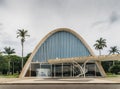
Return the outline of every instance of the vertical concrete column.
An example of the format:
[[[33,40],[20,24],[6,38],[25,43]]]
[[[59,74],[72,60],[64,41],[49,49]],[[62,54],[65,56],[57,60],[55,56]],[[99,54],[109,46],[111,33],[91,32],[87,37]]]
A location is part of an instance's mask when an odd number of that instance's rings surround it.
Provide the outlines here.
[[[84,63],[84,66],[83,73],[85,79],[85,67],[86,63]]]
[[[62,79],[63,77],[63,62],[62,64]]]
[[[40,70],[41,68],[41,62],[40,64]]]
[[[30,65],[29,69],[30,68],[29,76],[31,77],[31,62]]]
[[[51,78],[52,76],[52,63],[51,65]]]
[[[72,65],[70,65],[70,75],[72,78]]]
[[[73,67],[73,78],[74,76],[74,65]]]
[[[55,67],[55,63],[54,66],[54,77],[56,77],[55,72],[56,74]]]
[[[40,68],[41,70],[42,63],[40,63]],[[43,76],[38,76],[41,77]]]
[[[98,68],[100,73],[101,73],[102,77],[105,77],[106,75],[106,74],[102,66],[100,61],[96,61],[95,63],[97,67]]]
[[[84,74],[84,78],[86,78],[85,71],[86,73],[85,69],[86,71],[86,63],[85,61],[83,65],[84,65],[83,74]]]
[[[96,76],[96,63],[94,64],[95,66],[94,65],[95,72],[95,78]]]

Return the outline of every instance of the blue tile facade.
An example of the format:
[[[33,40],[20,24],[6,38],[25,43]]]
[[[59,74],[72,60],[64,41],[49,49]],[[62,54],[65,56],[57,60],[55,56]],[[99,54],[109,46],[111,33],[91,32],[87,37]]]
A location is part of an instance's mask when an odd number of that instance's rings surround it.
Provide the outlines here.
[[[53,34],[49,37],[48,38],[45,42],[41,45],[40,46],[33,58],[32,62],[46,62],[50,59],[66,58],[75,57],[85,56],[89,56],[90,54],[89,50],[85,47],[83,43],[73,34],[69,32],[65,31],[59,31]]]

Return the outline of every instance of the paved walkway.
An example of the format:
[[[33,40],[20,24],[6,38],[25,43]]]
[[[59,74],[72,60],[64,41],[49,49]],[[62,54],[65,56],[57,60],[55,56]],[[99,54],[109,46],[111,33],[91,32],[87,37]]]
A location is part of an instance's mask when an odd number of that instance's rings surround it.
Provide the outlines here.
[[[115,78],[111,79],[113,78],[83,78],[69,79],[60,79],[54,78],[56,79],[48,78],[44,79],[38,78],[22,78],[24,79],[16,78],[0,78],[0,83],[33,83],[31,84],[40,83],[51,83],[49,84],[54,83],[120,83],[120,79],[116,79],[118,80],[117,82]]]
[[[108,79],[110,78],[85,78],[69,79],[56,79],[58,78],[54,79],[50,78],[46,79],[36,78],[25,78],[21,79],[17,78],[0,78],[0,89],[120,89],[120,84],[119,79],[112,78]],[[114,81],[117,80],[119,81]]]
[[[13,81],[21,80],[23,79],[15,78],[0,78],[0,83],[12,82]]]

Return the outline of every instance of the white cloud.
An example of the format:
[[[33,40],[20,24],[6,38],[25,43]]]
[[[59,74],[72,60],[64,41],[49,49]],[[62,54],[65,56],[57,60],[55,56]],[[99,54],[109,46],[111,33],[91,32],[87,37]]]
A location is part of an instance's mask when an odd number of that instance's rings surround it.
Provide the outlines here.
[[[120,0],[0,0],[1,4],[0,5],[0,32],[1,36],[0,37],[2,42],[0,47],[1,49],[5,46],[7,45],[11,46],[16,49],[17,53],[17,54],[21,55],[21,49],[20,40],[16,38],[16,33],[17,29],[22,28],[27,29],[31,37],[26,39],[25,46],[25,55],[33,50],[39,41],[49,32],[57,28],[61,27],[65,27],[70,28],[74,30],[80,34],[84,38],[94,51],[97,55],[97,51],[94,50],[93,45],[96,39],[100,38],[98,37],[103,37],[108,40],[108,47],[115,45],[119,45],[120,44],[119,37],[119,32],[120,27],[119,25],[120,23],[119,18],[120,10],[119,12],[120,6]],[[100,24],[93,28],[90,26],[95,22],[99,22],[97,23]],[[108,48],[102,53],[107,53]],[[103,24],[104,20],[106,22]],[[110,24],[108,26],[108,23],[112,23]],[[11,44],[14,43],[15,45]],[[112,12],[116,11],[115,12],[115,13]]]

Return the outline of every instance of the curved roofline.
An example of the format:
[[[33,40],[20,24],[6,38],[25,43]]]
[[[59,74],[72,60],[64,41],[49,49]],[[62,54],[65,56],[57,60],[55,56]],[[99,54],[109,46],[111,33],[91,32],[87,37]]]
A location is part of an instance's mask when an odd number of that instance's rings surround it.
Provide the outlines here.
[[[71,33],[78,38],[80,39],[78,40],[82,40],[81,41],[85,46],[93,57],[95,55],[90,47],[86,42],[79,34],[72,30],[67,28],[60,28],[56,29],[48,33],[38,44],[33,52],[34,55],[36,52],[42,44],[43,43],[52,35],[55,33],[62,31],[70,32]]]
[[[92,50],[82,37],[77,33],[71,29],[67,28],[58,28],[48,33],[37,45],[33,51],[31,55],[25,65],[20,75],[20,77],[24,77],[25,73],[26,73],[25,70],[28,69],[29,65],[32,60],[33,57],[39,48],[42,44],[43,43],[52,35],[55,33],[62,31],[64,31],[68,32],[72,34],[78,38],[79,38],[79,39],[84,45],[88,50],[93,57],[95,55]]]

